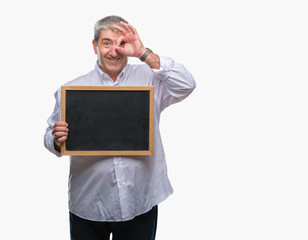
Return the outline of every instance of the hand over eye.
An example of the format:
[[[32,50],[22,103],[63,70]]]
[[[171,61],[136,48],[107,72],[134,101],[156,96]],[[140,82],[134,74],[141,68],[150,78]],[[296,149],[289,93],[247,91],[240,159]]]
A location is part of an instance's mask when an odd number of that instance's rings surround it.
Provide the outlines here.
[[[116,48],[119,53],[128,56],[141,58],[142,54],[146,51],[135,28],[131,25],[123,22],[120,22],[121,26],[114,25],[114,29],[115,29],[121,33],[121,35],[118,40]]]

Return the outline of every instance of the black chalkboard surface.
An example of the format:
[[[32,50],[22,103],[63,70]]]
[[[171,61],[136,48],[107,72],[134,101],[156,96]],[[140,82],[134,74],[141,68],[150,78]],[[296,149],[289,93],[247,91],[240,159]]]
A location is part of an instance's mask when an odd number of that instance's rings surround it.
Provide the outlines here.
[[[67,141],[61,145],[61,155],[153,155],[153,124],[154,102],[154,87],[112,86],[62,86],[61,91],[61,120],[68,123],[69,132]]]

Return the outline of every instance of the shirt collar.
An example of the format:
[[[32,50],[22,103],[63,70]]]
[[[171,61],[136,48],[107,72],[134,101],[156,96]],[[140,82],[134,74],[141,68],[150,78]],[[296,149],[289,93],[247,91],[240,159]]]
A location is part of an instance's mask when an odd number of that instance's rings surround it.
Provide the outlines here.
[[[95,68],[96,73],[103,79],[101,80],[112,80],[109,76],[109,75],[105,73],[99,68],[98,61],[96,61]],[[128,71],[129,66],[128,65],[130,64],[127,64],[118,76],[118,80],[120,81],[125,76]]]

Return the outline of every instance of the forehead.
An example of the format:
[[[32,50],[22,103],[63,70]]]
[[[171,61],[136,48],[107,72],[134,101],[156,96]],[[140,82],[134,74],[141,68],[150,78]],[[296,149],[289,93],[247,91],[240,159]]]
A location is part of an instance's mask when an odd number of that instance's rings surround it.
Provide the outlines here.
[[[112,41],[116,41],[121,35],[121,33],[120,32],[107,29],[108,30],[103,29],[105,30],[101,30],[99,38],[99,40],[108,39]]]

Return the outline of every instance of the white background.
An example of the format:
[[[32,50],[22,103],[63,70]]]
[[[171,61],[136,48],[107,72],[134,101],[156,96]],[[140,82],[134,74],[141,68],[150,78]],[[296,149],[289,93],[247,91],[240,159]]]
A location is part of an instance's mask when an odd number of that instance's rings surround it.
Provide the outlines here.
[[[67,201],[68,157],[57,159],[43,147],[43,135],[47,126],[47,119],[52,112],[54,104],[53,92],[63,84],[93,69],[96,59],[92,49],[93,27],[96,21],[108,15],[115,14],[123,17],[136,27],[145,46],[162,55],[170,56],[187,67],[195,77],[197,87],[193,94],[182,103],[172,106],[162,113],[161,128],[167,156],[169,175],[176,193],[159,206],[158,240],[172,239],[239,240],[308,239],[308,162],[307,153],[308,135],[307,90],[308,38],[307,29],[308,19],[306,1],[292,0],[230,1],[226,0],[206,1],[196,0],[184,1],[166,0],[144,1],[133,0],[127,1],[63,1],[14,0],[0,2],[1,120],[0,216],[1,222],[0,239],[58,239],[69,239],[68,210]]]

